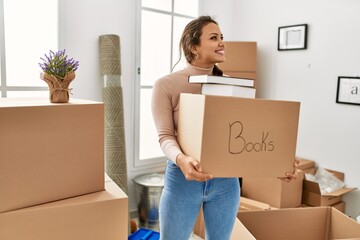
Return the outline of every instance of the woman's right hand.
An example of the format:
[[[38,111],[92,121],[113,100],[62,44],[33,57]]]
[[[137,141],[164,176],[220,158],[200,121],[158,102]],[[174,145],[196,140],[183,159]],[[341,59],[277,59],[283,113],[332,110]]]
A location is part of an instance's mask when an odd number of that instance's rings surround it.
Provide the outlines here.
[[[211,174],[205,173],[202,172],[201,164],[195,159],[189,156],[183,155],[185,154],[180,153],[177,157],[176,159],[176,163],[177,165],[181,170],[187,180],[195,180],[201,182],[212,179],[213,178]]]

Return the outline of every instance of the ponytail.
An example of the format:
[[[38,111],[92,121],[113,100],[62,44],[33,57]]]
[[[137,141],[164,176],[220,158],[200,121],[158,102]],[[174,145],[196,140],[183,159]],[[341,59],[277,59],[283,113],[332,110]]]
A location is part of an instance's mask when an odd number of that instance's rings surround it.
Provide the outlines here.
[[[212,74],[216,76],[223,76],[223,71],[216,65],[214,65],[213,69]]]

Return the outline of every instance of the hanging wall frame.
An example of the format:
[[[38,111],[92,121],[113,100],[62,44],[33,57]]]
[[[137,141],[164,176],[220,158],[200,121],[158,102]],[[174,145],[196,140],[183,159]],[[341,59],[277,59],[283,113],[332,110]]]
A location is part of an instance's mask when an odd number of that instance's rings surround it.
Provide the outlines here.
[[[279,27],[278,30],[278,49],[279,51],[292,50],[299,50],[306,49],[307,47],[307,37],[308,25],[306,24],[298,24],[300,25],[283,26]]]
[[[336,99],[336,103],[351,104],[356,105],[360,105],[360,77],[349,77],[339,76],[338,79],[337,90]]]

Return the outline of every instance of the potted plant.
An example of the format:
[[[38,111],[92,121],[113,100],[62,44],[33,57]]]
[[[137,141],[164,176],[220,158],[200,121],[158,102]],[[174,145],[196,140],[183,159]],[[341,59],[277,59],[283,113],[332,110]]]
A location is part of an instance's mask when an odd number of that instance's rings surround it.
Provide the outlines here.
[[[69,87],[70,83],[75,79],[75,72],[78,68],[79,64],[79,61],[77,61],[72,58],[68,58],[68,56],[65,49],[54,52],[49,50],[49,55],[43,55],[46,57],[41,57],[42,62],[38,64],[43,71],[39,77],[47,83],[49,88],[49,92],[50,102],[55,103],[65,103],[69,102],[69,94],[71,90]]]

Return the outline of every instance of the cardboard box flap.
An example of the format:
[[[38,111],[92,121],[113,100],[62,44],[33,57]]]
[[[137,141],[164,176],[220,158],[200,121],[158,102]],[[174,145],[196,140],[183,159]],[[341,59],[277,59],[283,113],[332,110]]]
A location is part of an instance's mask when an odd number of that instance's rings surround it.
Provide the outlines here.
[[[304,170],[316,167],[315,161],[306,159],[300,157],[296,157],[296,160],[299,160],[299,166],[298,164],[297,169]]]
[[[267,240],[286,240],[290,239],[297,240],[312,240],[327,239],[324,234],[328,233],[330,217],[330,207],[320,207],[318,208],[297,208],[281,209],[266,211],[244,211],[238,212],[238,217],[242,223],[256,239]]]
[[[338,210],[334,208],[332,208],[332,212],[330,238],[331,239],[335,240],[336,239],[340,240],[341,239],[360,239],[360,224],[351,218],[345,215]]]
[[[329,196],[333,197],[334,195],[334,197],[341,196],[347,193],[357,189],[358,188],[343,188],[338,190],[337,190],[330,193],[322,194],[322,196]]]
[[[331,207],[314,207],[312,208],[293,208],[264,211],[246,211],[238,212],[238,217],[241,222],[249,232],[250,235],[245,235],[240,238],[245,240],[252,239],[271,240],[286,240],[290,239],[295,240],[309,240],[330,239],[334,240],[347,239],[360,239],[360,224],[339,211]]]
[[[342,172],[337,171],[328,169],[326,169],[327,171],[331,173],[336,177],[342,181],[344,181],[344,176],[346,175]]]
[[[307,180],[304,180],[303,185],[304,190],[307,191],[311,192],[316,193],[323,196],[331,196],[335,197],[343,195],[346,193],[350,192],[358,188],[344,188],[334,191],[330,193],[325,194],[321,194],[321,191],[318,183],[316,182],[311,181]]]
[[[304,180],[303,183],[303,189],[307,191],[316,193],[321,194],[320,187],[319,189],[319,184],[316,182],[315,182],[308,180]]]
[[[251,199],[241,196],[240,202],[240,206],[239,210],[267,210],[271,209],[270,205],[265,203],[261,202]]]

